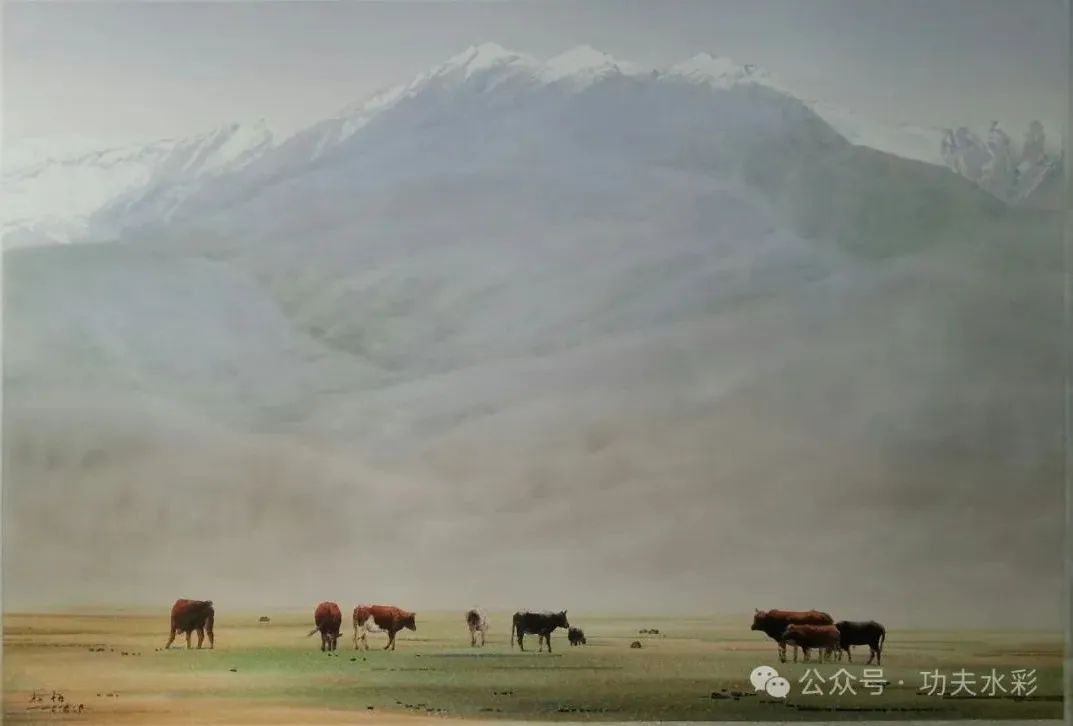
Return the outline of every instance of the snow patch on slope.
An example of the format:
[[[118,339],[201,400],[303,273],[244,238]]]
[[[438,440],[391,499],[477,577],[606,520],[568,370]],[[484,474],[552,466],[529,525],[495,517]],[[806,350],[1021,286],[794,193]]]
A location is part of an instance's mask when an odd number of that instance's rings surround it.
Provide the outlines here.
[[[273,146],[273,135],[264,121],[248,126],[233,124],[193,137],[157,141],[150,144],[110,148],[63,158],[47,158],[31,163],[27,152],[14,151],[12,165],[5,168],[3,179],[3,235],[6,242],[19,239],[18,231],[29,241],[41,237],[53,242],[70,242],[114,234],[118,229],[97,225],[94,216],[106,209],[133,203],[154,193],[172,197],[172,203],[164,206],[163,215],[184,196],[188,187],[241,169]]]

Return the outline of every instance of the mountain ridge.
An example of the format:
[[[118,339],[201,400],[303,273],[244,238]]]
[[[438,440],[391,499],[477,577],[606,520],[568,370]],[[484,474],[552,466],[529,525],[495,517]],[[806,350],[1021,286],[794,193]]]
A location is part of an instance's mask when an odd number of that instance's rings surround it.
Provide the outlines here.
[[[382,89],[361,101],[344,106],[338,113],[280,140],[261,122],[248,127],[235,124],[191,137],[49,160],[29,167],[25,164],[4,170],[5,197],[3,235],[5,247],[98,240],[123,235],[126,230],[168,219],[192,198],[205,197],[205,186],[215,190],[219,200],[252,192],[215,183],[217,179],[243,173],[266,181],[286,175],[293,169],[325,159],[382,116],[428,92],[500,93],[505,99],[544,88],[550,93],[582,93],[599,81],[634,78],[638,83],[661,82],[694,84],[717,92],[740,87],[762,87],[795,98],[786,85],[758,66],[703,52],[667,68],[646,70],[587,46],[577,46],[545,61],[489,43],[477,44],[414,77],[410,82]],[[985,179],[976,161],[969,172],[962,155],[945,151],[943,130],[901,126],[888,133],[882,126],[829,105],[799,100],[851,142],[953,169],[1007,201],[1016,202],[1031,195],[1023,193],[1015,198],[995,192],[1002,185]],[[1022,178],[1034,178],[1038,187],[1054,175],[1053,162],[1040,159],[1040,164]],[[110,171],[102,161],[118,167]],[[481,86],[470,88],[477,78]]]

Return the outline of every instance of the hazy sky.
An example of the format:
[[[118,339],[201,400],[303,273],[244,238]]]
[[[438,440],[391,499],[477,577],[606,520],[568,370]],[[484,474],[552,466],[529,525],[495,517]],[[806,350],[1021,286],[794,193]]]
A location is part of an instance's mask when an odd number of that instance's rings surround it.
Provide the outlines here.
[[[1031,118],[1040,118],[1053,136],[1060,134],[1066,115],[1068,16],[1066,0],[752,0],[536,2],[520,2],[38,3],[5,2],[3,30],[4,134],[7,142],[36,138],[146,140],[201,131],[219,124],[263,118],[284,134],[330,114],[383,86],[402,82],[476,42],[490,41],[544,58],[584,42],[640,65],[667,65],[703,50],[763,66],[792,84],[802,97],[828,101],[888,122],[985,125],[992,119],[1002,120],[1016,139]]]

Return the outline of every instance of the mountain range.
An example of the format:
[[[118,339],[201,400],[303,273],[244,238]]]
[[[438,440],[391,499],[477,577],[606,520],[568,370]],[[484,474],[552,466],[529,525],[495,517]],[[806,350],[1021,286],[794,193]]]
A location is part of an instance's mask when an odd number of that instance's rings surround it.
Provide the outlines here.
[[[220,607],[314,601],[330,583],[335,597],[454,606],[666,609],[747,612],[753,607],[822,607],[902,623],[1007,623],[1011,609],[1032,623],[1058,623],[1062,589],[1062,266],[1059,213],[1013,206],[948,168],[858,145],[762,70],[703,55],[664,71],[641,70],[584,47],[547,63],[484,44],[281,142],[236,128],[170,147],[120,194],[61,230],[98,244],[30,245],[53,232],[41,224],[5,253],[5,553],[5,597],[16,603],[104,600],[153,603],[163,591],[210,592]],[[113,170],[140,163],[125,151],[93,162]]]
[[[642,69],[584,45],[543,62],[488,42],[471,48],[416,77],[410,84],[389,88],[289,138],[276,139],[263,120],[248,126],[234,124],[189,137],[79,153],[21,154],[19,147],[5,152],[4,175],[5,202],[2,235],[5,247],[113,239],[145,223],[168,222],[176,214],[184,214],[192,199],[219,196],[221,187],[251,183],[247,167],[254,166],[262,177],[294,173],[330,154],[354,133],[418,95],[433,93],[477,76],[486,80],[485,94],[503,82],[515,90],[581,89],[599,80],[618,77],[665,85],[688,83],[713,89],[735,86],[760,86],[794,96],[785,83],[755,65],[742,65],[704,52],[666,69]],[[905,124],[884,124],[823,101],[805,104],[849,142],[903,157],[948,167],[1010,203],[1056,209],[1060,201],[1061,155],[1048,147],[1042,126],[1035,122],[1027,135],[1024,153],[1011,146],[1010,138],[993,124],[986,141],[966,127],[947,129]]]

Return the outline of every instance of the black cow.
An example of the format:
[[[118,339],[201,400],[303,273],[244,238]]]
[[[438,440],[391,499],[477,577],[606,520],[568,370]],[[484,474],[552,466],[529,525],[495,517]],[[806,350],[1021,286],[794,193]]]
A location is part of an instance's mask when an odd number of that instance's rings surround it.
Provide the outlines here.
[[[525,634],[538,634],[538,641],[542,652],[544,642],[547,642],[549,654],[551,652],[550,635],[555,629],[560,627],[569,630],[570,626],[567,619],[566,610],[557,613],[549,612],[536,613],[527,611],[520,611],[515,613],[512,620],[511,645],[513,649],[515,634],[517,634],[519,648],[524,651],[523,639]]]
[[[836,625],[840,634],[840,649],[846,652],[849,662],[852,662],[851,645],[868,645],[870,649],[870,656],[867,663],[871,664],[875,658],[877,665],[881,665],[881,655],[885,640],[885,627],[876,621],[839,621]]]
[[[584,632],[580,628],[570,627],[568,631],[568,639],[571,646],[583,645],[587,644],[586,638]]]

